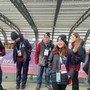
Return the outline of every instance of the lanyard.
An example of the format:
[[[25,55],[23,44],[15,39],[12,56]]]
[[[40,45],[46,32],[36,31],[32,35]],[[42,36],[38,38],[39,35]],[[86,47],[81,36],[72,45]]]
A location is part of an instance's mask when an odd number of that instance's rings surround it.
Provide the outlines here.
[[[61,70],[61,64],[63,63],[61,55],[63,54],[61,53],[59,53],[59,59],[57,63],[57,72],[60,72]]]
[[[19,49],[16,47],[17,52],[19,50],[21,50],[22,44],[20,41]]]
[[[61,57],[62,53],[58,54],[60,55],[58,68],[58,71],[62,73],[67,73],[66,68],[63,62],[62,55]]]
[[[60,55],[59,60],[60,64],[63,64],[62,57],[62,52],[60,53],[59,51],[59,57]]]

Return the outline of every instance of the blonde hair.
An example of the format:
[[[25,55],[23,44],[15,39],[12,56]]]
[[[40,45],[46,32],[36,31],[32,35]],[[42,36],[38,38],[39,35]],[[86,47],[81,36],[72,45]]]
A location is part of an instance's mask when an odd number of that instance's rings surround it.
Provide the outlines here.
[[[73,51],[76,52],[77,52],[78,49],[82,41],[79,34],[77,33],[72,34],[76,37],[76,42],[75,40]]]

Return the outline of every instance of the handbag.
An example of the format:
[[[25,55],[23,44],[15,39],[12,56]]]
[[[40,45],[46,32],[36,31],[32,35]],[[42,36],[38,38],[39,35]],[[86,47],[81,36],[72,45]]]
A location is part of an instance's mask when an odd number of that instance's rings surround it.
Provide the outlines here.
[[[59,72],[57,73],[56,74],[56,80],[57,84],[68,84],[68,73],[65,73]]]

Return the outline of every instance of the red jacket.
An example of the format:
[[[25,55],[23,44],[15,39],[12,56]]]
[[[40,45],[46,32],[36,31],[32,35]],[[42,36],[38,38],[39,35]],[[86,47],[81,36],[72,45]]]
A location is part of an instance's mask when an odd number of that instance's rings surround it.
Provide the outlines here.
[[[36,48],[35,57],[35,64],[38,64],[39,62],[39,54],[40,48],[40,44],[39,42]]]
[[[38,64],[39,62],[39,56],[43,57],[44,56],[44,52],[46,48],[47,50],[48,48],[49,52],[48,56],[45,56],[45,58],[47,61],[48,63],[48,58],[54,46],[54,45],[51,40],[47,45],[47,47],[44,43],[43,40],[39,43],[38,44],[36,48],[35,57],[35,64]]]

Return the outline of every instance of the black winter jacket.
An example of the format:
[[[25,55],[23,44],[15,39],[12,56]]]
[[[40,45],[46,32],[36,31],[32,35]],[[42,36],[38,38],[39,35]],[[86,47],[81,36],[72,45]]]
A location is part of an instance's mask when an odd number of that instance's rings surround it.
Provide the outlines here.
[[[51,78],[52,82],[56,82],[56,74],[58,66],[58,65],[60,62],[59,63],[60,55],[56,54],[53,54],[53,51],[50,55],[49,60],[51,64],[53,61],[53,66],[49,65],[50,69],[51,68],[50,72],[51,74]],[[64,63],[66,67],[66,71],[68,67],[67,68],[68,64],[68,63],[70,60],[74,62],[72,63],[76,63],[74,61],[74,57],[72,51],[71,53],[71,49],[70,52],[69,56],[62,59],[63,61],[63,65]],[[68,83],[68,70],[67,73],[65,73],[61,74],[61,82],[57,84],[63,85],[67,85]],[[60,69],[60,68],[59,67],[59,69]]]
[[[35,64],[38,64],[39,62],[40,57],[41,58],[45,60],[46,62],[45,63],[46,65],[45,66],[49,65],[48,64],[48,58],[54,46],[54,45],[51,40],[46,46],[43,41],[43,39],[37,46],[35,54]],[[45,49],[49,50],[49,52],[48,56],[46,56],[44,55]]]
[[[28,40],[24,39],[21,39],[20,42],[16,43],[14,43],[13,52],[13,56],[14,64],[17,60],[18,54],[17,53],[17,49],[16,49],[19,44],[20,46],[20,43],[24,44],[24,49],[22,46],[21,49],[23,57],[24,58],[26,58],[26,61],[29,61],[30,60],[30,56],[32,48],[31,45]],[[25,56],[26,57],[24,57],[24,56]]]

